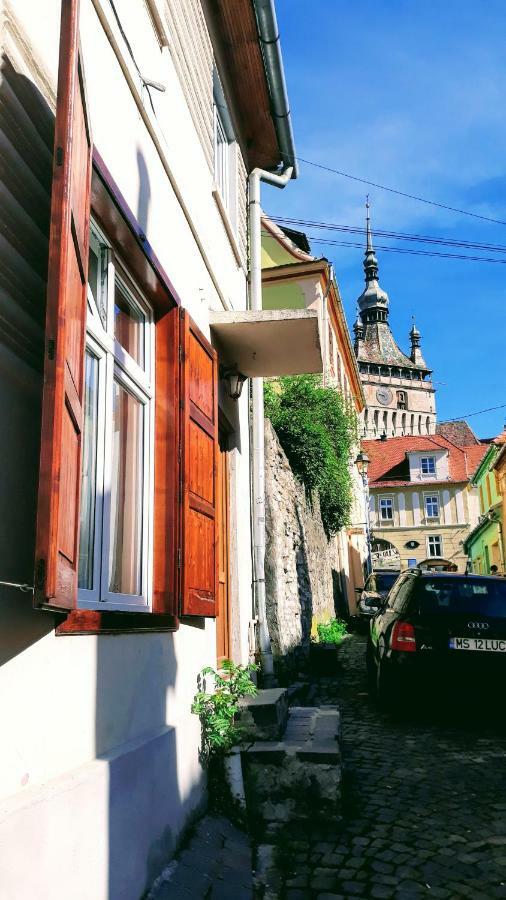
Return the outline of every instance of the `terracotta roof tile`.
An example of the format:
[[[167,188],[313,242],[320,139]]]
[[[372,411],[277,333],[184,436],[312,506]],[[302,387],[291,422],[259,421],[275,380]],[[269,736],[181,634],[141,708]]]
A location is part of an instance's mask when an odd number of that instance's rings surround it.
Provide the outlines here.
[[[449,454],[449,481],[462,482],[469,480],[488,448],[487,444],[459,447],[439,434],[428,436],[406,436],[381,440],[363,440],[363,448],[370,458],[368,476],[371,487],[388,485],[399,486],[409,483],[409,463],[407,454],[411,452],[434,452],[441,449]],[[437,479],[430,481],[424,479],[424,483],[437,483]]]

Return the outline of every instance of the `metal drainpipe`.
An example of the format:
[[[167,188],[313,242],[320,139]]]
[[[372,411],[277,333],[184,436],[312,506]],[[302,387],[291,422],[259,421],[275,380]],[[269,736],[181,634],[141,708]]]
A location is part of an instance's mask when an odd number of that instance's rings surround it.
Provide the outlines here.
[[[259,633],[259,646],[264,680],[267,685],[274,680],[273,658],[267,621],[265,581],[265,474],[264,427],[264,406],[263,377],[252,378],[252,440],[253,444],[252,467],[253,556],[254,574],[254,591]],[[256,168],[249,174],[249,227],[250,249],[250,306],[252,310],[262,310],[261,231],[260,183],[262,181],[283,189],[292,177],[293,169],[290,165],[283,173],[278,175]]]

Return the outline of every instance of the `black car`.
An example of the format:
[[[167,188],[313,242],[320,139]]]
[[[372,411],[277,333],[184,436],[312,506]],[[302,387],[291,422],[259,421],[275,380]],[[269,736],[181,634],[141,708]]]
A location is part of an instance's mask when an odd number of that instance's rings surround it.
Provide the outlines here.
[[[371,621],[367,650],[367,668],[370,691],[382,702],[391,702],[406,696],[411,688],[423,686],[426,692],[430,683],[437,690],[452,683],[462,688],[486,677],[490,690],[491,679],[500,678],[502,684],[506,673],[506,580],[501,577],[428,572],[414,569],[401,575],[393,586],[383,607]]]
[[[359,595],[358,609],[357,612],[359,617],[368,621],[383,607],[389,592],[400,574],[398,570],[384,570],[373,570],[367,578],[364,588],[356,590]]]

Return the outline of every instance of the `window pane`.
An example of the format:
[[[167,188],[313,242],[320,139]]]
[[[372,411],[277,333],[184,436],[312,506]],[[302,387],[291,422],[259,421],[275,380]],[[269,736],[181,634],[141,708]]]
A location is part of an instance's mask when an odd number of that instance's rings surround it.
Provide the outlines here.
[[[143,314],[126,296],[120,285],[116,283],[115,287],[114,332],[115,337],[121,345],[140,365],[144,367],[144,330],[145,318]]]
[[[96,304],[98,305],[98,283],[99,263],[97,255],[93,248],[90,245],[88,267],[88,282]]]
[[[113,431],[111,497],[111,523],[109,573],[109,588],[111,592],[137,595],[142,593],[141,576],[143,462],[144,406],[115,380],[113,406]]]
[[[86,350],[85,359],[85,384],[81,490],[80,529],[80,537],[78,579],[78,587],[93,590],[94,536],[96,489],[97,446],[98,398],[98,374],[99,364],[98,359]]]

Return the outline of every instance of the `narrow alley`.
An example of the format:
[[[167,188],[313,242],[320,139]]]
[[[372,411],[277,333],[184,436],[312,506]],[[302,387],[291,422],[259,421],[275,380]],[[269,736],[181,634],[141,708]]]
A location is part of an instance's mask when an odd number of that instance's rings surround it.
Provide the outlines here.
[[[276,893],[287,900],[336,900],[343,897],[404,898],[419,896],[443,898],[471,897],[476,898],[506,897],[506,843],[504,782],[506,774],[506,735],[503,726],[493,727],[493,713],[485,723],[482,716],[474,731],[475,712],[446,710],[451,721],[444,723],[445,707],[436,714],[406,713],[400,718],[379,711],[368,698],[365,671],[365,637],[355,634],[340,647],[342,669],[339,677],[321,679],[317,685],[318,695],[311,702],[339,704],[343,717],[344,821],[334,827],[335,834],[319,834],[287,845],[277,859],[282,862]],[[499,705],[494,716],[499,719]]]

